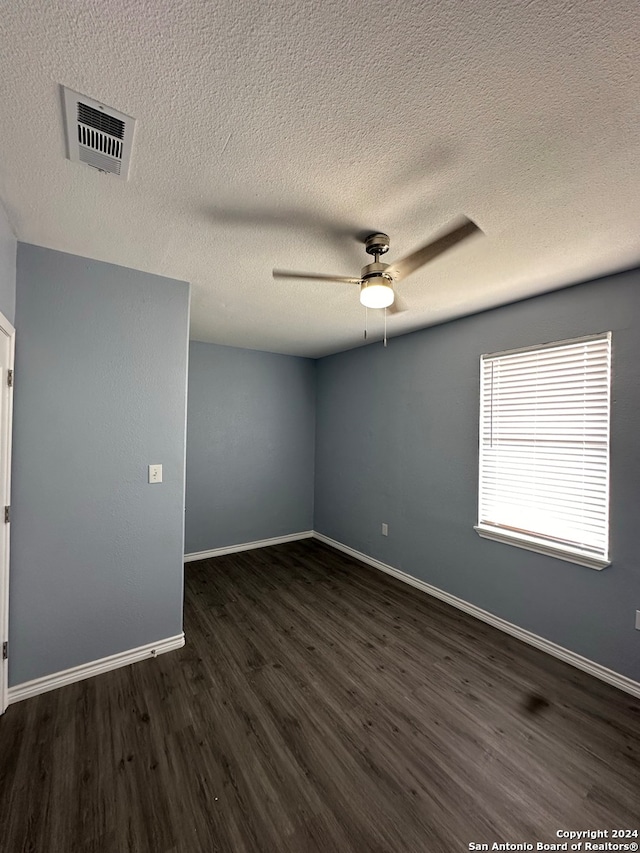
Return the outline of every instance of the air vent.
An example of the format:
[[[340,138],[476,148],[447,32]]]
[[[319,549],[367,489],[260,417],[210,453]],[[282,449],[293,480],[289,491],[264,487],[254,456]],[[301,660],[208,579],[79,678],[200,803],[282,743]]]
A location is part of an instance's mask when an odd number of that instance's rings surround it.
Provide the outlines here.
[[[71,161],[83,163],[106,173],[114,174],[126,180],[128,175],[135,120],[101,103],[63,87],[68,156]]]

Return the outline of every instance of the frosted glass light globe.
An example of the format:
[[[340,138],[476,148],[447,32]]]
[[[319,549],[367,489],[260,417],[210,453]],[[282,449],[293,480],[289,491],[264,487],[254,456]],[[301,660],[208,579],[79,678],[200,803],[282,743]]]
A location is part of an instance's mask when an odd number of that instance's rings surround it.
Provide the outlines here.
[[[368,308],[385,308],[394,303],[394,291],[388,279],[382,276],[375,276],[362,282],[361,287],[360,300],[363,305]]]

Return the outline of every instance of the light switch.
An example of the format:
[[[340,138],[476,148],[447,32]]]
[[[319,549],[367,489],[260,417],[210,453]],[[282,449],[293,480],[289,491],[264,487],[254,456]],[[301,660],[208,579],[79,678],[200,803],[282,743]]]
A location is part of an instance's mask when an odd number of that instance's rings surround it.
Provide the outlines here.
[[[149,483],[162,483],[162,464],[153,464],[148,466],[148,471]]]

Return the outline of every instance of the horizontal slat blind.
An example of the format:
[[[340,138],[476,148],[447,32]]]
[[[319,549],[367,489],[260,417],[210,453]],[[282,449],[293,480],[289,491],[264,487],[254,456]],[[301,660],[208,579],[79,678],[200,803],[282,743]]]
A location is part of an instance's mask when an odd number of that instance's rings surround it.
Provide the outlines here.
[[[609,333],[595,338],[563,342],[538,349],[482,356],[481,364],[480,478],[479,524],[536,537],[544,541],[608,559],[608,503],[611,337]]]

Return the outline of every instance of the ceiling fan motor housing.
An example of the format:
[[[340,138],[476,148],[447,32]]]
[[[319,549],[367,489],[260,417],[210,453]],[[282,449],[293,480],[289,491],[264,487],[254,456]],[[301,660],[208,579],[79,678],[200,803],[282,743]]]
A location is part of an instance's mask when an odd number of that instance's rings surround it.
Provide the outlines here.
[[[387,279],[390,283],[394,282],[392,276],[386,272],[390,265],[378,262],[374,262],[364,266],[361,271],[361,278],[364,280],[374,277],[379,277],[381,276]]]

